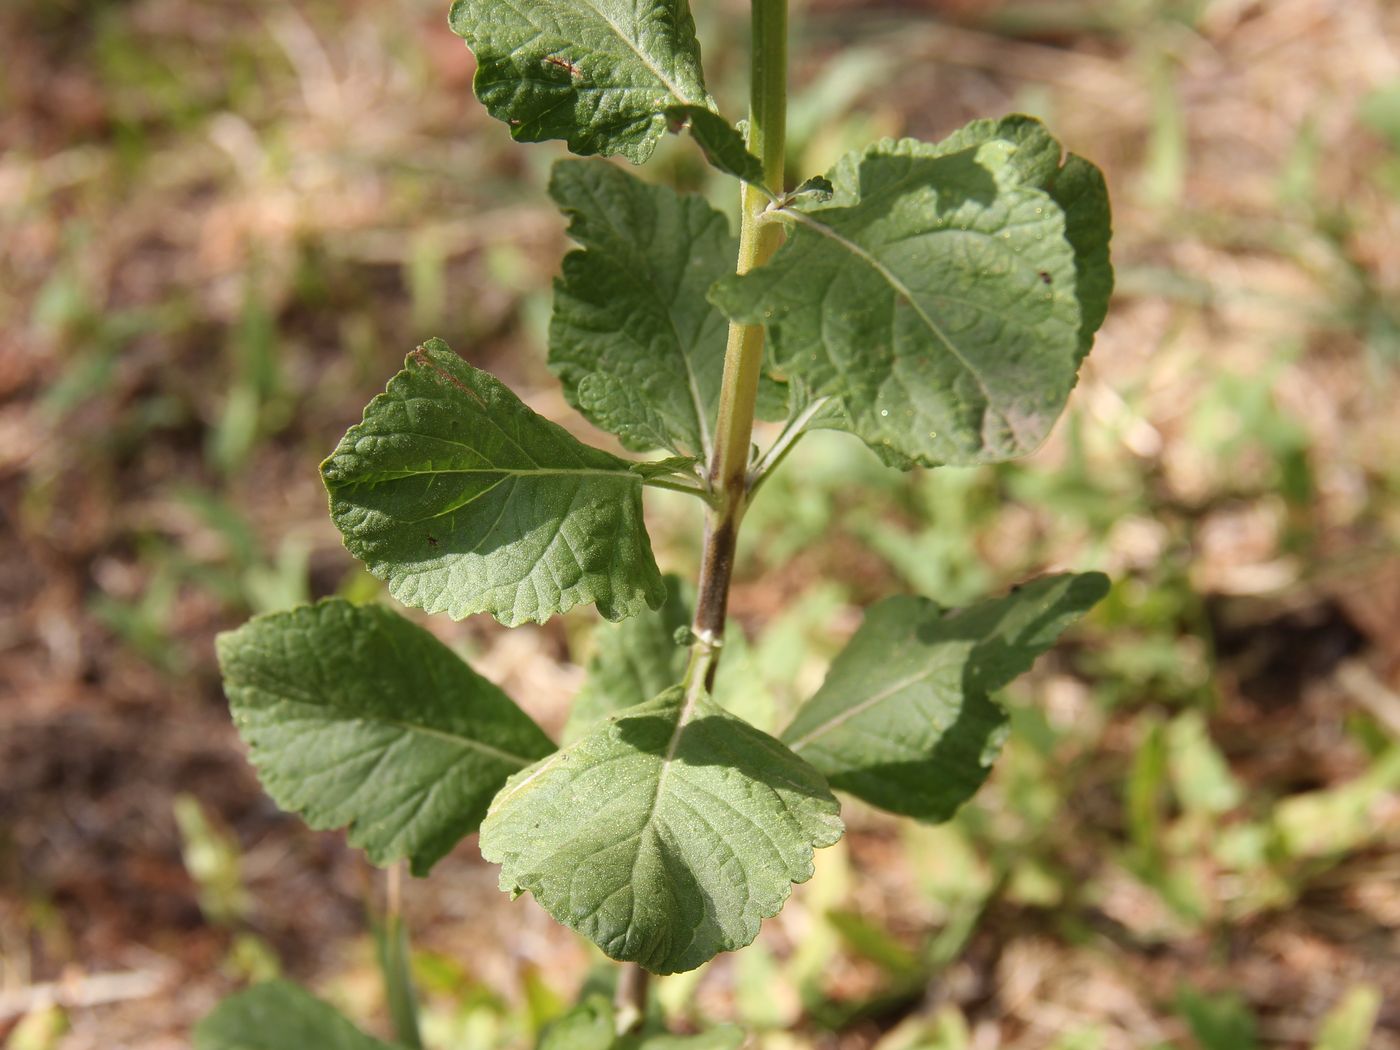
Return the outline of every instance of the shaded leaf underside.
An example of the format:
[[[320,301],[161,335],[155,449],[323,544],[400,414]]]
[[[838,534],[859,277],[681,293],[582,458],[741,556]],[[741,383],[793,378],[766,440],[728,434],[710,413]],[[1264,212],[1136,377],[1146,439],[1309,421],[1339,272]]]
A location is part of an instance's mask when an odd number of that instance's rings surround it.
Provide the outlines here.
[[[701,198],[641,181],[614,166],[600,162],[562,161],[554,166],[549,193],[571,221],[569,233],[584,249],[568,254],[555,287],[555,303],[550,332],[550,368],[559,376],[569,400],[597,425],[619,436],[628,447],[639,450],[662,448],[703,459],[710,455],[722,376],[727,319],[705,298],[710,285],[733,270],[737,244],[724,217]]]
[[[791,749],[827,776],[831,784],[881,808],[931,821],[945,820],[982,785],[1006,735],[1006,714],[990,695],[1029,668],[1036,657],[1051,647],[1062,631],[1105,595],[1108,580],[1100,573],[1046,576],[1027,583],[1010,594],[950,613],[929,600],[901,595],[872,605],[858,631],[834,662],[821,688],[800,710],[781,738]]]

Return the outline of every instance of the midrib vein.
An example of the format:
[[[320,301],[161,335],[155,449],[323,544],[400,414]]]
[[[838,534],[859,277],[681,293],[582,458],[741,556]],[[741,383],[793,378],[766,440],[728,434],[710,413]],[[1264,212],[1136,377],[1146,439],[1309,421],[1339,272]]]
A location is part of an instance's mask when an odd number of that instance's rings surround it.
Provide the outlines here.
[[[665,318],[672,335],[668,350],[674,350],[685,373],[689,393],[696,419],[704,459],[708,461],[712,451],[707,415],[692,362],[686,350],[687,345],[694,347],[696,340],[684,341],[677,326],[673,308],[675,296],[669,301],[659,291],[655,272],[650,269],[646,255],[617,251],[616,247],[599,238],[588,239],[586,230],[581,228],[576,234],[572,225],[569,232],[587,252],[595,252],[604,259],[622,256],[615,264],[625,272],[638,271],[646,278],[639,283],[654,306]],[[583,187],[616,243],[635,249],[633,232],[622,222],[618,221],[612,208],[600,195],[595,184],[589,183]],[[684,218],[678,216],[677,222],[684,228]],[[582,227],[582,219],[575,219],[577,223]]]
[[[580,0],[582,5],[591,11],[611,29],[615,36],[625,44],[679,102],[689,105],[696,104],[684,94],[640,47],[624,33],[620,27],[591,0]]]
[[[678,714],[676,726],[670,740],[658,774],[656,790],[645,821],[641,829],[641,834],[650,830],[657,814],[667,778],[684,732],[688,725],[703,693],[703,682],[693,682],[686,687],[684,702]]]
[[[799,211],[781,208],[781,214],[791,218],[842,246],[877,272],[909,305],[929,330],[946,348],[951,355],[959,362],[976,383],[988,405],[992,404],[992,396],[981,375],[937,323],[923,308],[903,281],[871,253],[857,243],[848,239],[829,226]]]
[[[937,667],[931,667],[892,684],[863,701],[843,711],[826,722],[821,724],[793,742],[787,744],[790,750],[796,752],[832,730],[902,691],[931,677],[937,671]]]
[[[616,478],[641,480],[641,476],[629,469],[577,468],[542,468],[520,469],[488,466],[477,468],[443,468],[409,469],[376,472],[369,477],[357,478],[353,483],[359,484],[403,479],[409,477],[429,475],[500,475],[504,477],[555,476],[585,476],[598,475]]]
[[[466,747],[504,760],[523,768],[537,760],[514,754],[472,738],[448,731],[387,717],[353,714],[347,721],[388,726],[408,732],[432,737],[450,742],[460,747]],[[300,690],[287,688],[285,683],[276,683],[276,691],[252,681],[249,686],[256,689],[265,690],[282,700],[303,704],[322,710],[331,709],[332,705]],[[318,717],[315,721],[319,723],[326,719]]]

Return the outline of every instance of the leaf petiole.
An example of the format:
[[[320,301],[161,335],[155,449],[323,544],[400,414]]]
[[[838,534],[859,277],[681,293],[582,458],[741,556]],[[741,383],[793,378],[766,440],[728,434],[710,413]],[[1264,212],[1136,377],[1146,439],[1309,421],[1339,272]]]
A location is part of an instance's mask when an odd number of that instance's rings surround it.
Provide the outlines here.
[[[676,476],[660,476],[658,477],[648,477],[643,480],[644,485],[671,491],[681,492],[696,496],[712,505],[716,502],[714,495],[697,479],[686,479]]]
[[[805,434],[811,422],[829,402],[829,397],[818,397],[807,406],[798,415],[789,420],[771,446],[762,454],[749,473],[749,493],[751,498],[766,478],[772,474]]]

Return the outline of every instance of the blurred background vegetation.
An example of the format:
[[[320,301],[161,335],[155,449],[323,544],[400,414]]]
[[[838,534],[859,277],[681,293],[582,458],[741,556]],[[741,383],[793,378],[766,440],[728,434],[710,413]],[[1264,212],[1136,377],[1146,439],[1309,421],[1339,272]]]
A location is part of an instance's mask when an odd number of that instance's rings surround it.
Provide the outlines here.
[[[847,803],[849,832],[751,950],[658,984],[661,1007],[675,1031],[736,1019],[762,1050],[1400,1048],[1400,4],[1366,0],[796,0],[791,172],[820,173],[844,150],[885,134],[937,138],[974,116],[1029,111],[1106,170],[1114,197],[1119,295],[1065,418],[1041,454],[1004,468],[887,473],[854,438],[809,438],[749,516],[733,611],[749,637],[754,721],[770,724],[813,689],[867,602],[897,590],[958,604],[1048,568],[1105,569],[1116,581],[1110,598],[1009,697],[1016,733],[990,785],[948,826],[916,827]],[[334,834],[312,834],[263,798],[228,722],[212,656],[212,636],[249,615],[333,592],[371,600],[380,590],[345,554],[329,522],[315,466],[415,344],[435,334],[512,384],[534,408],[585,434],[542,364],[551,283],[567,243],[542,191],[554,146],[515,147],[470,97],[471,55],[446,29],[446,0],[3,0],[0,10],[0,1025],[12,1050],[183,1048],[192,1022],[240,983],[281,972],[305,981],[374,1031],[386,1031],[370,932],[381,880]],[[521,1048],[594,977],[600,958],[526,900],[508,903],[470,841],[406,895],[433,1048]],[[432,627],[555,730],[580,679],[596,620],[583,611],[509,634],[480,619]],[[694,0],[713,87],[732,113],[742,112],[747,19],[742,0]],[[693,508],[661,493],[648,510],[662,565],[693,574],[698,546]],[[734,204],[685,146],[670,144],[644,172]]]

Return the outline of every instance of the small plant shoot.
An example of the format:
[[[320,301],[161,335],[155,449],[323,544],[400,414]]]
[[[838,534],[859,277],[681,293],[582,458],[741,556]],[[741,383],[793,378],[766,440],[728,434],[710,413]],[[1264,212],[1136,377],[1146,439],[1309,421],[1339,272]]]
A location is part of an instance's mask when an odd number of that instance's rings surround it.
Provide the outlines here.
[[[375,865],[406,864],[419,877],[473,831],[511,898],[525,894],[619,963],[616,1002],[590,997],[543,1035],[542,1047],[736,1047],[743,1034],[728,1028],[684,1039],[647,1027],[647,975],[685,971],[749,944],[813,869],[814,852],[839,840],[843,797],[928,823],[946,820],[985,782],[1008,730],[997,694],[1107,592],[1099,573],[1048,575],[963,609],[943,609],[936,595],[893,595],[873,605],[820,687],[774,736],[738,717],[751,684],[730,652],[744,644],[725,618],[737,537],[748,503],[806,432],[848,430],[893,469],[996,463],[1036,450],[1063,411],[1112,292],[1109,203],[1101,173],[1025,115],[977,121],[935,143],[886,139],[848,155],[827,172],[785,172],[787,0],[753,0],[751,107],[742,131],[709,94],[687,0],[456,0],[449,22],[476,55],[475,96],[522,144],[557,139],[582,158],[556,163],[548,188],[576,244],[556,280],[548,362],[570,404],[633,456],[583,444],[437,338],[414,350],[321,466],[332,518],[350,552],[405,606],[458,618],[487,613],[509,627],[592,605],[606,620],[561,748],[506,695],[420,626],[386,606],[332,600],[260,617],[219,639],[218,653],[233,716],[269,796],[316,828],[343,828]],[[199,1026],[198,1050],[386,1046],[295,986],[271,982],[230,998]],[[685,135],[716,170],[734,178],[738,225],[701,198],[641,180],[615,158],[642,165],[668,133]],[[696,585],[662,576],[643,521],[647,488],[693,495],[703,565]],[[783,424],[767,447],[754,446],[755,418]],[[397,1041],[420,1046],[411,1010]]]

